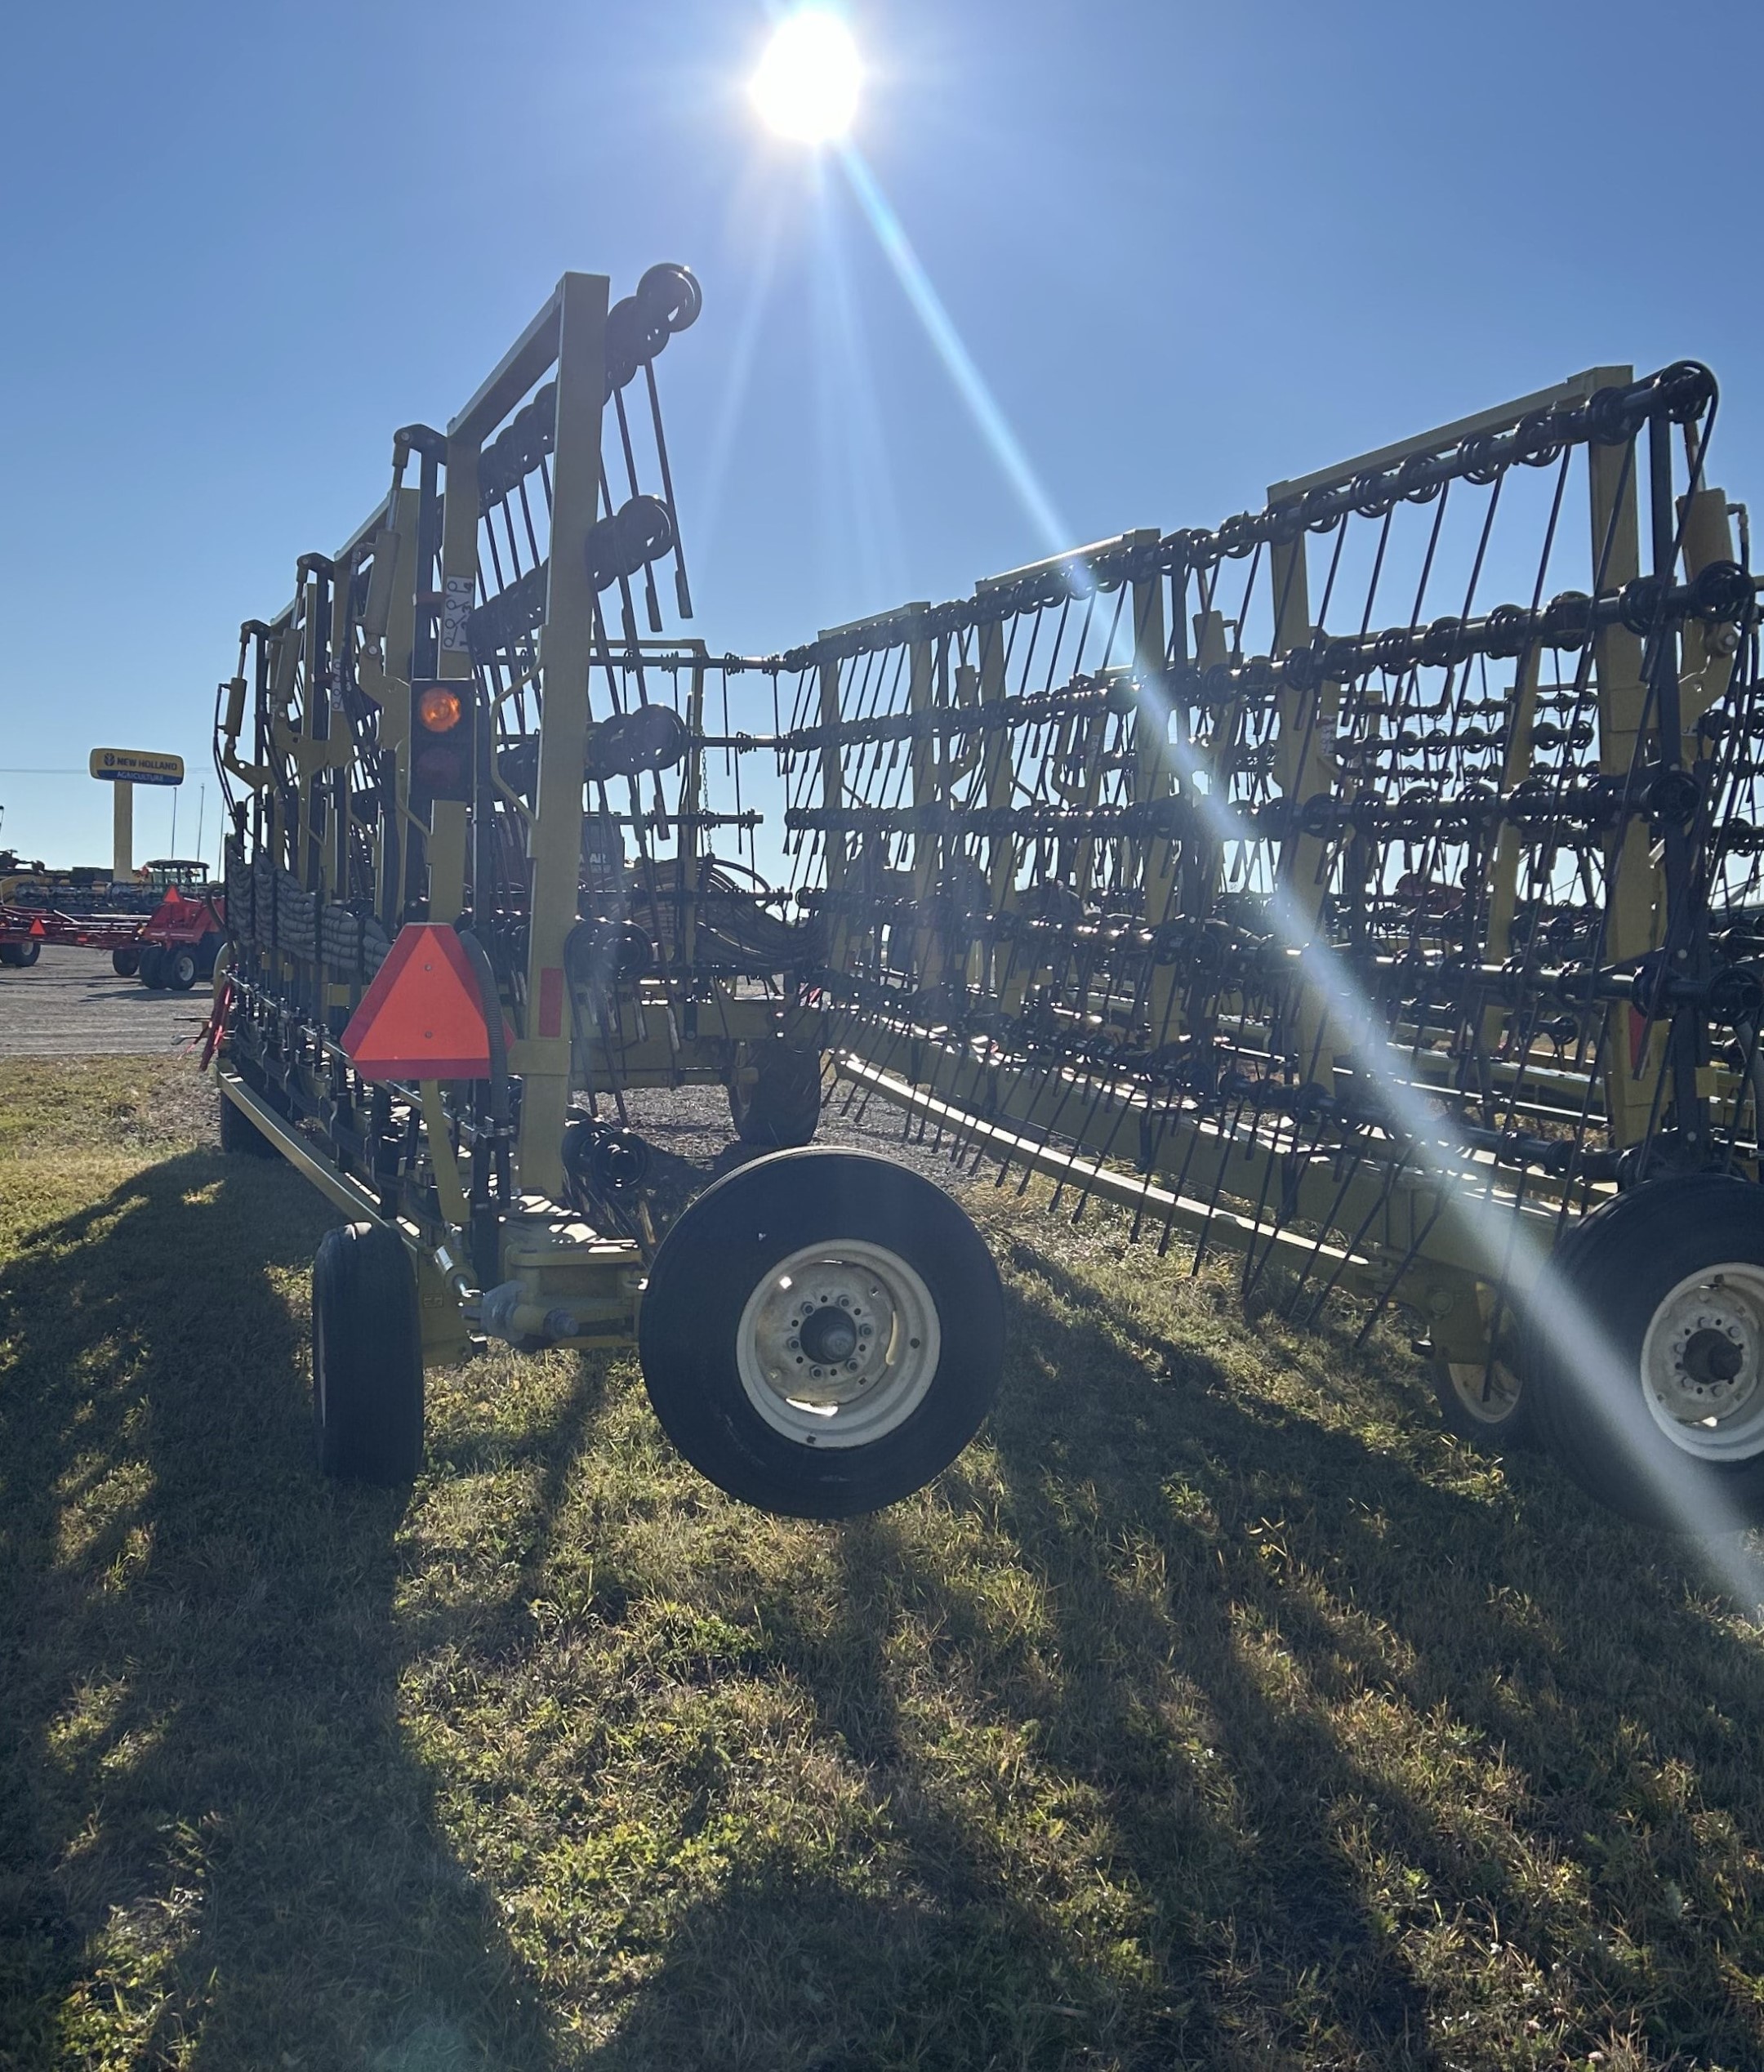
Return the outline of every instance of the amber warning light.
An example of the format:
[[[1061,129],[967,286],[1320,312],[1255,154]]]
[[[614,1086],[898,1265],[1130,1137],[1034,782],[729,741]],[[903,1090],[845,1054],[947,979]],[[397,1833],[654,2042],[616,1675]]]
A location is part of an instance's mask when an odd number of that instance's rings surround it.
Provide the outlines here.
[[[448,733],[457,724],[462,715],[462,703],[458,693],[448,688],[431,687],[422,691],[418,702],[419,719],[425,729],[434,733]]]
[[[435,800],[467,801],[472,797],[474,712],[472,687],[468,682],[418,684],[412,686],[413,708],[416,725],[412,746],[412,804],[418,806]]]

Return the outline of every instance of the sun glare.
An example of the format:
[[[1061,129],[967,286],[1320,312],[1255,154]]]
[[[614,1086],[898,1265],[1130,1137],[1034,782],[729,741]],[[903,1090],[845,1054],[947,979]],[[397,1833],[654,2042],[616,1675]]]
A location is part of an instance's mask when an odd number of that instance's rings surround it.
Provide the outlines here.
[[[764,120],[776,134],[796,141],[815,144],[835,141],[848,131],[856,111],[862,71],[856,45],[844,22],[830,12],[812,7],[788,16],[773,33],[752,82],[753,99]]]

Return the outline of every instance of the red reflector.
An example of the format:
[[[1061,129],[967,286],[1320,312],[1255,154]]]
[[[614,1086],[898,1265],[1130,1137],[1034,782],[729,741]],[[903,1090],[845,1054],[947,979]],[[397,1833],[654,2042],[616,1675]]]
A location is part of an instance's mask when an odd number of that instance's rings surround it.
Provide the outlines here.
[[[488,1035],[474,974],[455,929],[445,924],[410,924],[403,927],[344,1032],[341,1046],[360,1073],[371,1079],[482,1078],[490,1072]]]

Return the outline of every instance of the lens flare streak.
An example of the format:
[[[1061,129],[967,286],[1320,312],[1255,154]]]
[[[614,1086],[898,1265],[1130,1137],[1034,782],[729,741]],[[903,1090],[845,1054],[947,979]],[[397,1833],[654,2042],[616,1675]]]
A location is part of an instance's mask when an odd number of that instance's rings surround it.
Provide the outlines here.
[[[861,153],[848,143],[838,154],[856,197],[903,290],[991,453],[1035,528],[1041,546],[1049,553],[1058,553],[1072,536],[1039,479],[1022,445],[999,405],[915,251],[899,219]]]

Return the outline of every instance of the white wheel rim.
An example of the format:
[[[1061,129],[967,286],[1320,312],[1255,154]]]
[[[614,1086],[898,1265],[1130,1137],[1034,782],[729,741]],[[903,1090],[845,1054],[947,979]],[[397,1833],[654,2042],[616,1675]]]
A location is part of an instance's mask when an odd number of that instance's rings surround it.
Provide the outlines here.
[[[911,1418],[926,1395],[937,1373],[942,1339],[936,1306],[923,1279],[898,1253],[863,1241],[835,1237],[800,1249],[771,1268],[747,1299],[737,1330],[737,1368],[748,1401],[768,1426],[797,1443],[822,1450],[871,1445]]]
[[[1490,1370],[1485,1362],[1447,1361],[1447,1376],[1454,1395],[1468,1416],[1482,1424],[1495,1428],[1506,1421],[1516,1410],[1521,1392],[1518,1380],[1503,1362],[1497,1359]]]
[[[1709,1268],[1681,1281],[1657,1307],[1644,1339],[1641,1362],[1643,1396],[1655,1425],[1679,1451],[1711,1461],[1740,1461],[1764,1451],[1764,1268],[1747,1263],[1732,1263]]]

